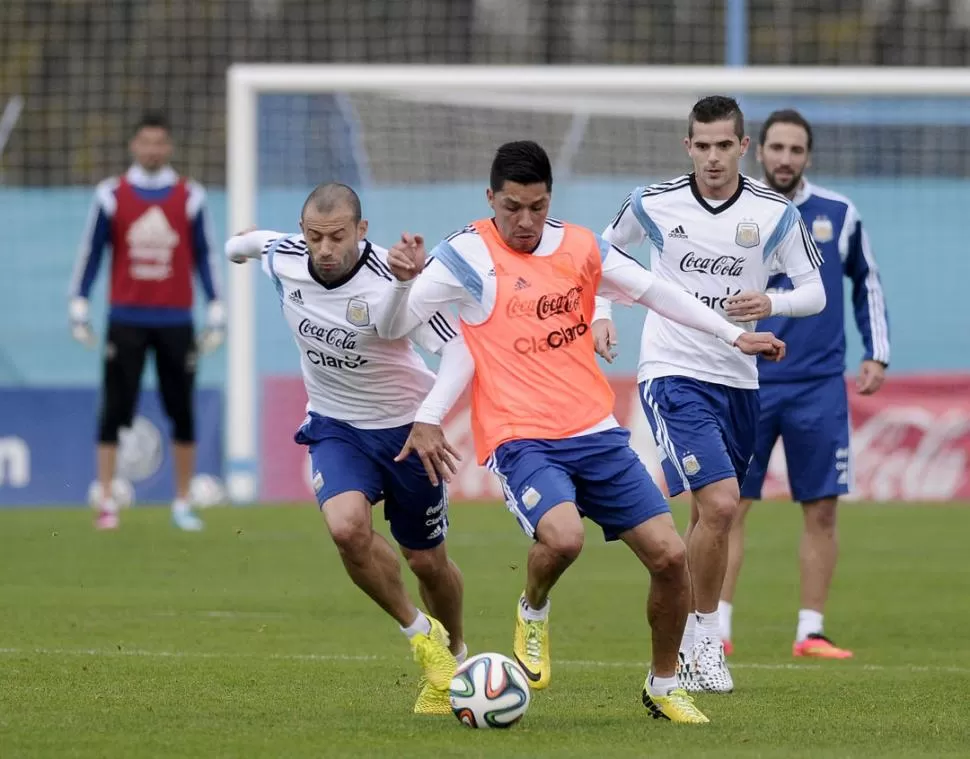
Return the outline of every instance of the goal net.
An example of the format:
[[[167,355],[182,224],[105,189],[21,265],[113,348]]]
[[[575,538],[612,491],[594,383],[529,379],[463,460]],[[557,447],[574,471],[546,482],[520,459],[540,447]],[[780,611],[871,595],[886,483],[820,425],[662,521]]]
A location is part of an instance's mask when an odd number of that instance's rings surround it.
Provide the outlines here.
[[[905,370],[961,368],[955,350],[970,350],[965,321],[958,319],[962,288],[970,269],[963,218],[970,193],[970,79],[960,70],[639,67],[491,67],[275,66],[232,66],[228,80],[227,212],[230,232],[252,225],[294,232],[304,195],[319,181],[339,180],[360,188],[373,242],[389,246],[405,230],[421,232],[431,242],[488,213],[484,195],[491,158],[498,144],[515,139],[535,139],[547,149],[554,163],[553,215],[600,231],[633,187],[673,177],[690,169],[683,145],[687,114],[697,98],[717,92],[738,96],[755,143],[761,123],[774,108],[798,107],[815,129],[810,180],[849,196],[859,208],[882,270],[886,296],[893,306],[894,368]],[[304,399],[296,375],[298,358],[279,313],[275,292],[253,267],[231,267],[229,292],[233,326],[227,375],[229,487],[235,498],[284,500],[306,490],[302,471],[283,450],[302,417]],[[620,308],[617,317],[624,351],[614,371],[634,375],[642,312]],[[466,496],[499,495],[488,476],[469,468],[459,489]],[[855,330],[850,327],[850,363],[861,356]],[[744,171],[760,178],[752,147]],[[463,435],[460,422],[451,433]]]

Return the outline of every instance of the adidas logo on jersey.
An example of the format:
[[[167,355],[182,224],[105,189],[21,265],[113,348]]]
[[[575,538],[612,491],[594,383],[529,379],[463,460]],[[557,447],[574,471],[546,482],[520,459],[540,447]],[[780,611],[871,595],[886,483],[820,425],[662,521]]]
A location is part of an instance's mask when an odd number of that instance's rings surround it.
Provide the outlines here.
[[[679,225],[669,232],[668,238],[688,239],[688,236],[684,229],[683,225]]]
[[[520,276],[516,281],[514,285],[514,290],[522,290],[530,287],[532,283],[530,283]]]
[[[303,305],[304,303],[301,292],[299,289],[289,292],[289,300],[294,303],[299,305]]]

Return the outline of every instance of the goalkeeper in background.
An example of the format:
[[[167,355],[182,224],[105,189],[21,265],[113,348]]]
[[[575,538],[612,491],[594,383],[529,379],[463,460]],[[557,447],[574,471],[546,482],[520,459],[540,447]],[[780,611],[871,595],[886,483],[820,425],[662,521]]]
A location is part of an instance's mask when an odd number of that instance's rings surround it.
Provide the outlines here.
[[[168,163],[172,152],[170,127],[164,115],[148,112],[136,126],[130,145],[133,163],[124,175],[103,180],[97,187],[91,214],[70,288],[69,315],[73,337],[89,348],[97,344],[89,320],[89,295],[107,246],[112,249],[109,294],[109,310],[98,435],[97,474],[102,494],[96,524],[97,529],[117,529],[119,505],[112,496],[120,429],[131,425],[136,408],[144,362],[150,348],[154,355],[163,405],[172,425],[173,454],[176,482],[172,513],[173,524],[186,531],[199,531],[203,525],[190,506],[189,489],[195,466],[195,441],[193,395],[198,352],[214,351],[223,341],[225,319],[209,242],[205,190],[197,183],[179,176]],[[192,322],[193,272],[197,272],[209,303],[206,329],[197,343]]]
[[[744,519],[753,501],[759,499],[773,446],[780,435],[784,444],[791,495],[802,505],[804,524],[800,549],[801,593],[793,656],[832,659],[850,659],[853,652],[836,646],[823,632],[823,613],[837,559],[836,512],[838,496],[849,493],[851,478],[849,413],[845,379],[845,325],[843,277],[851,280],[855,320],[866,349],[857,380],[857,392],[866,396],[880,389],[890,357],[888,318],[880,277],[858,211],[848,198],[808,182],[803,175],[810,162],[813,139],[811,125],[795,110],[780,110],[769,115],[760,132],[758,154],[767,184],[793,202],[824,257],[820,271],[828,305],[820,314],[799,320],[775,315],[759,322],[758,328],[774,331],[792,347],[789,359],[779,366],[759,361],[760,411],[754,451],[741,491],[741,509],[730,533],[727,571],[722,589],[719,619],[726,648],[730,646],[732,603],[743,557]],[[768,281],[769,292],[784,293],[793,287],[789,277],[777,273]]]

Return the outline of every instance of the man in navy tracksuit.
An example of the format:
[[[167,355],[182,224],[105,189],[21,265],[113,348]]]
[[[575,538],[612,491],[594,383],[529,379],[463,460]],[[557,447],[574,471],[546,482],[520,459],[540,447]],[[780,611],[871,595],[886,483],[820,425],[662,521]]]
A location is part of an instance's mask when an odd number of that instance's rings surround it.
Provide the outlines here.
[[[761,129],[758,152],[767,184],[794,201],[823,255],[821,271],[828,306],[817,316],[797,319],[775,317],[759,322],[757,329],[773,332],[789,346],[785,360],[777,363],[759,361],[760,400],[761,408],[754,453],[741,491],[742,509],[731,533],[728,568],[721,595],[720,618],[725,649],[730,650],[732,601],[742,561],[744,518],[753,500],[759,499],[770,456],[779,435],[783,441],[791,494],[803,506],[804,526],[800,549],[801,601],[792,655],[834,659],[851,658],[853,652],[836,646],[823,632],[823,612],[837,558],[836,511],[838,496],[848,493],[851,482],[850,432],[845,372],[845,326],[843,278],[851,280],[855,320],[865,345],[865,356],[859,369],[856,392],[871,395],[881,387],[890,355],[888,316],[878,271],[858,211],[846,197],[807,182],[802,174],[809,165],[812,146],[812,126],[795,110],[772,112]],[[769,279],[769,289],[790,290],[793,283],[781,273]]]
[[[173,454],[176,484],[172,513],[174,524],[184,530],[199,530],[203,526],[189,505],[189,488],[195,465],[193,398],[197,353],[215,349],[222,342],[225,318],[217,287],[216,270],[211,261],[204,190],[198,183],[179,176],[168,164],[172,149],[169,125],[163,115],[149,113],[138,123],[130,144],[133,164],[124,175],[103,180],[97,187],[92,212],[71,287],[70,317],[73,337],[91,348],[96,343],[89,321],[88,297],[107,246],[112,249],[109,292],[110,306],[105,347],[97,465],[101,494],[97,528],[114,530],[118,525],[118,505],[112,491],[117,459],[119,429],[132,425],[146,353],[153,350],[163,404],[172,424]],[[193,272],[197,272],[209,304],[205,331],[197,342],[192,324]]]

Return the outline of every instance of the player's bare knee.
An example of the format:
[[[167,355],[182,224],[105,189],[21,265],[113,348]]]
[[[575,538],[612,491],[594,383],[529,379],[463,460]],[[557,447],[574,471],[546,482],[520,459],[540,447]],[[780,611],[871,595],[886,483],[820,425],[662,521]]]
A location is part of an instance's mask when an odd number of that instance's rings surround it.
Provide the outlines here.
[[[342,555],[352,558],[359,556],[365,556],[369,553],[373,535],[371,522],[357,514],[344,512],[335,514],[325,514],[328,528],[334,543]]]
[[[810,532],[818,534],[834,535],[836,527],[836,516],[837,508],[835,499],[824,499],[803,504],[806,528]]]
[[[433,584],[437,579],[446,575],[450,570],[449,560],[443,544],[433,548],[419,550],[402,548],[402,553],[411,571],[418,579],[427,584]]]
[[[575,506],[570,504],[560,504],[548,512],[540,519],[536,533],[536,540],[543,546],[556,554],[564,560],[570,563],[574,561],[582,551],[585,534],[583,525]]]
[[[566,523],[552,524],[546,529],[539,531],[537,538],[540,544],[557,555],[563,560],[572,563],[580,555],[584,542],[584,533],[581,523],[577,525]]]
[[[687,560],[687,551],[684,543],[675,532],[671,539],[666,541],[660,546],[651,551],[646,561],[647,568],[652,575],[671,579],[680,576],[686,576]]]
[[[699,499],[699,519],[709,528],[720,534],[728,534],[739,512],[739,499],[736,488],[724,487],[704,495],[703,499]]]

